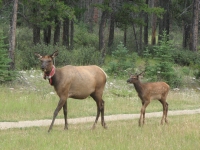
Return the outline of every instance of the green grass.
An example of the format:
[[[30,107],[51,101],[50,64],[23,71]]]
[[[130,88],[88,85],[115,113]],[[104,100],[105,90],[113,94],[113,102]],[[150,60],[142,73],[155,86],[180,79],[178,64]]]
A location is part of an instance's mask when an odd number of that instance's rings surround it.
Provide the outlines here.
[[[134,150],[132,149],[142,150],[195,150],[200,147],[200,124],[199,126],[200,119],[199,115],[187,115],[183,116],[170,116],[169,121],[171,122],[167,125],[159,126],[160,118],[148,118],[146,124],[142,128],[138,127],[138,119],[123,121],[117,121],[107,122],[108,128],[107,130],[103,129],[99,123],[95,130],[90,130],[91,123],[81,124],[77,124],[69,125],[69,130],[63,130],[63,125],[56,126],[55,125],[51,133],[47,133],[47,127],[36,127],[16,129],[0,130],[0,145],[1,149],[10,150],[14,149],[27,150],[47,150],[63,149],[74,150],[103,150],[101,149],[110,150]]]
[[[106,121],[108,128],[107,130],[102,128],[99,121],[95,130],[90,130],[92,123],[78,124],[69,124],[69,130],[63,130],[64,125],[54,125],[52,132],[47,133],[48,127],[35,127],[15,129],[0,130],[0,149],[10,150],[15,149],[38,150],[36,149],[45,150],[65,149],[72,150],[100,150],[104,149],[113,150],[130,150],[134,149],[141,150],[191,150],[196,150],[200,145],[200,124],[199,126],[200,119],[199,115],[168,116],[169,125],[160,126],[160,117],[156,118],[146,118],[146,123],[142,128],[138,127],[138,119],[118,121]],[[7,121],[34,120],[45,119],[51,119],[58,102],[58,96],[55,94],[49,94],[55,90],[48,84],[48,81],[43,80],[41,72],[32,70],[22,74],[28,80],[20,80],[20,82],[13,83],[10,85],[4,85],[0,87],[0,108],[1,112],[0,117],[0,122]],[[104,94],[105,106],[105,115],[118,114],[125,114],[140,113],[141,102],[136,93],[133,86],[126,83],[126,79],[120,80],[109,78]],[[194,109],[199,108],[200,104],[199,98],[200,94],[197,90],[191,90],[170,91],[168,98],[169,110],[175,110]],[[85,100],[80,100],[68,99],[68,118],[73,118],[89,116],[96,116],[96,104],[90,97]],[[162,111],[162,105],[157,101],[152,101],[145,112],[151,112]],[[63,118],[62,110],[56,118]]]
[[[59,100],[58,95],[50,93],[55,91],[52,86],[49,85],[47,81],[43,79],[41,71],[37,71],[31,70],[23,73],[24,78],[27,78],[25,83],[23,79],[21,82],[14,83],[10,85],[5,85],[0,87],[0,111],[1,109],[0,121],[9,121],[32,120],[47,119],[51,119],[54,111],[56,107]],[[118,114],[125,114],[140,113],[141,103],[133,86],[126,83],[126,79],[123,80],[108,78],[108,80],[103,97],[105,102],[105,115]],[[169,104],[169,110],[195,109],[200,107],[200,92],[193,90],[185,90],[175,91],[171,90],[167,100]],[[68,99],[68,118],[74,118],[88,116],[96,116],[96,105],[93,99],[89,97],[88,99],[82,100]],[[147,108],[146,112],[151,112],[162,111],[162,105],[157,101],[152,101]],[[57,118],[63,118],[63,114],[61,110]]]

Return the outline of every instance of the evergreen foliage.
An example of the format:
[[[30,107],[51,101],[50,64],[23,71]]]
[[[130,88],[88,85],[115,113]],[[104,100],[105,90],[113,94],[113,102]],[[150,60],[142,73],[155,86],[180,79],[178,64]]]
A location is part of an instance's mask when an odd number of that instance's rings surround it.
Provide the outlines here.
[[[117,46],[117,50],[113,51],[112,54],[112,61],[108,64],[108,68],[107,72],[112,75],[121,76],[126,76],[130,74],[130,73],[134,71],[133,70],[135,66],[134,65],[136,61],[137,57],[137,54],[135,53],[130,54],[127,48],[125,47],[124,46],[122,42]]]
[[[8,56],[8,51],[5,44],[4,43],[4,38],[2,34],[0,36],[0,83],[7,82],[5,81],[10,81],[14,79],[16,74],[14,71],[10,70],[9,69],[9,64],[11,61],[9,57]]]
[[[154,64],[149,64],[148,60],[146,60],[146,66],[145,71],[146,69],[146,75],[151,78],[148,78],[152,81],[164,81],[168,83],[171,87],[175,87],[179,86],[181,82],[181,78],[179,77],[178,77],[177,73],[174,69],[173,66],[174,64],[172,55],[174,50],[173,46],[171,43],[171,41],[168,41],[168,37],[165,31],[164,31],[162,36],[162,40],[158,43],[160,44],[153,47],[153,54],[155,55],[150,55],[152,54],[148,53],[148,48],[145,53],[147,58],[152,57],[157,62]]]

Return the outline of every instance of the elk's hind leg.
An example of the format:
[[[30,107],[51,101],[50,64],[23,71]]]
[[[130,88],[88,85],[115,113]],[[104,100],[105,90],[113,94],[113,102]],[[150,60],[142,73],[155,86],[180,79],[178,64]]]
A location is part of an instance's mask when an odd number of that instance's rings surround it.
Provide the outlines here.
[[[104,120],[104,109],[105,103],[102,99],[101,101],[100,107],[101,115],[101,122],[102,126],[106,129],[107,128],[106,124]]]
[[[95,128],[100,114],[101,112],[101,123],[104,128],[106,128],[106,125],[104,119],[104,101],[93,93],[92,95],[91,93],[91,97],[95,100],[97,107],[97,113],[95,121],[92,128],[93,130]]]
[[[65,125],[64,129],[68,129],[67,115],[67,100],[63,106],[63,111],[64,117]]]

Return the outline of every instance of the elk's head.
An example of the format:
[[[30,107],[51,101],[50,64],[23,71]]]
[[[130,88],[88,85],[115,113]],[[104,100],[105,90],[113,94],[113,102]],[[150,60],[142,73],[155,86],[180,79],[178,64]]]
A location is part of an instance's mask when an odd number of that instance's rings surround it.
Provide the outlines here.
[[[45,72],[46,73],[52,72],[51,71],[52,69],[54,64],[53,59],[55,57],[58,55],[58,51],[55,51],[53,54],[49,55],[47,55],[43,56],[37,53],[35,53],[35,54],[41,62],[41,70]]]
[[[128,78],[127,83],[135,83],[139,80],[139,76],[143,75],[144,74],[144,70],[142,73],[134,75],[131,75],[129,79]]]

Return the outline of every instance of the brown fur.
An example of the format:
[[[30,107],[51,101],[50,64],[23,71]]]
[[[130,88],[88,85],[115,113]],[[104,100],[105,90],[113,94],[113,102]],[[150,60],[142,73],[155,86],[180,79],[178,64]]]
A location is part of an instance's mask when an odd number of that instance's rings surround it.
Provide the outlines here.
[[[68,129],[67,116],[67,99],[70,98],[80,99],[84,99],[90,96],[93,98],[96,103],[97,107],[97,114],[93,127],[94,129],[98,119],[101,112],[101,123],[104,128],[106,128],[106,124],[104,120],[104,102],[102,98],[103,92],[106,82],[106,75],[104,71],[99,67],[95,65],[87,66],[74,66],[68,65],[61,68],[56,68],[55,70],[55,74],[52,78],[52,85],[60,99],[54,113],[51,125],[50,126],[48,132],[51,130],[58,112],[63,108],[64,115],[65,121],[65,129]],[[53,64],[53,58],[58,55],[57,51],[51,55],[41,56],[41,55],[36,53],[36,54],[41,61],[41,69],[45,72],[43,73],[48,75],[51,71]]]
[[[145,112],[146,108],[151,101],[152,100],[159,100],[163,106],[163,114],[161,122],[162,125],[164,119],[166,123],[167,123],[168,103],[166,102],[166,98],[168,94],[170,88],[169,85],[164,82],[159,82],[145,83],[141,83],[139,79],[139,77],[141,74],[137,75],[132,75],[129,77],[131,78],[126,81],[129,83],[133,83],[134,86],[138,94],[138,95],[142,102],[142,106],[140,114],[139,125],[140,126],[145,123]]]

